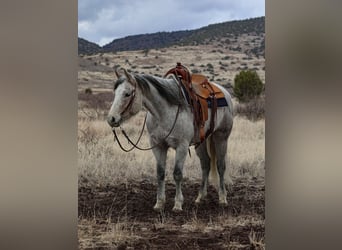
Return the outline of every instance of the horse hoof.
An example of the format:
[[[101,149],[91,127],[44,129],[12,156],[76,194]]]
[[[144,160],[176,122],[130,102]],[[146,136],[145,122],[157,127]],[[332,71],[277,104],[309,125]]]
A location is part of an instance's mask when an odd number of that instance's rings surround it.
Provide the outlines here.
[[[181,205],[175,205],[172,210],[174,212],[178,213],[183,211]]]
[[[161,209],[163,208],[154,206],[153,209],[155,212],[159,212],[163,210]]]
[[[154,211],[159,212],[163,210],[164,208],[164,204],[158,203],[156,203],[154,207],[153,206]]]
[[[171,210],[176,213],[181,213],[183,211],[182,208],[175,208],[175,207]]]
[[[223,207],[227,207],[228,206],[228,202],[226,201],[219,201],[219,205]]]
[[[202,194],[200,193],[197,197],[195,201],[195,204],[198,205],[206,199],[207,195],[207,193]]]

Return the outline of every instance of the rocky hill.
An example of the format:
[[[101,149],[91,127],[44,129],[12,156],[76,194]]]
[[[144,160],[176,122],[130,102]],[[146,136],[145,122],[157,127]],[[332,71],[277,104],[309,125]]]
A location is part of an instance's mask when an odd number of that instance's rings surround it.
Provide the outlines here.
[[[212,43],[214,41],[223,41],[226,45],[230,45],[231,41],[244,34],[260,37],[264,38],[265,28],[265,17],[257,17],[244,20],[232,21],[209,25],[199,29],[182,31],[166,32],[160,32],[149,34],[144,34],[129,36],[114,40],[110,43],[101,47],[95,44],[79,38],[79,54],[93,54],[101,52],[114,52],[121,51],[144,50],[163,48],[175,45],[203,45]],[[258,56],[264,56],[264,40],[258,44],[258,46],[251,47],[244,51],[248,54],[252,53]],[[238,46],[235,50],[241,50],[242,48]]]
[[[211,41],[223,38],[235,38],[243,34],[258,35],[265,33],[265,17],[259,17],[257,18],[252,18],[244,20],[224,22],[223,23],[213,24],[207,26],[190,32],[189,35],[180,40],[179,44],[184,45],[189,45],[206,44]]]
[[[123,38],[114,40],[110,43],[104,46],[103,47],[104,51],[108,52],[119,51],[127,51],[136,50],[151,49],[167,47],[177,43],[188,36],[192,31],[176,31],[174,32],[160,32],[149,34],[145,34],[130,36]]]

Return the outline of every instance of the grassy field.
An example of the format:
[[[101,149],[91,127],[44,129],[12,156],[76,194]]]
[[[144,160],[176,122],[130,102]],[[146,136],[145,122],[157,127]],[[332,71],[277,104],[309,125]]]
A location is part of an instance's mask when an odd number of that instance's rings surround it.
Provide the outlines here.
[[[154,181],[156,177],[155,161],[153,156],[152,151],[143,151],[135,150],[131,153],[126,153],[122,151],[114,140],[112,131],[105,120],[79,120],[79,138],[78,142],[79,158],[79,179],[83,181],[86,180],[93,183],[99,183],[103,185],[113,183],[138,180],[143,180]],[[264,157],[265,141],[264,120],[253,122],[238,116],[234,120],[234,128],[229,139],[227,164],[228,168],[226,180],[230,178],[234,179],[242,176],[255,177],[264,176]],[[184,178],[193,181],[197,180],[201,178],[201,171],[198,159],[196,155],[193,147],[191,147],[191,157],[188,156],[184,168]],[[125,129],[130,132],[131,138],[137,138],[142,127],[145,113],[141,112],[138,116],[132,119],[132,122],[125,125]],[[174,150],[170,149],[168,155],[166,180],[172,181]],[[146,130],[140,143],[144,146],[148,146],[148,135]],[[124,145],[129,147],[129,144]]]

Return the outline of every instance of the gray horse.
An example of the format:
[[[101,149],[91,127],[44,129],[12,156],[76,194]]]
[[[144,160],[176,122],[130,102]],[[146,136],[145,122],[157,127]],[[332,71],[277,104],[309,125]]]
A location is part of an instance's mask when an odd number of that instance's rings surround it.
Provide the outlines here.
[[[107,122],[114,129],[142,110],[143,105],[148,112],[146,124],[149,134],[151,146],[158,145],[152,149],[157,163],[157,178],[158,182],[157,199],[154,209],[157,211],[163,209],[165,202],[165,170],[168,147],[175,149],[176,153],[175,164],[173,174],[176,185],[176,190],[175,201],[173,211],[182,211],[183,197],[181,189],[181,185],[183,177],[182,170],[188,151],[189,146],[198,141],[198,137],[194,131],[193,119],[193,115],[190,107],[179,88],[179,84],[173,75],[169,78],[162,78],[149,75],[131,74],[124,69],[122,74],[116,71],[118,79],[114,84],[114,99],[108,115]],[[227,143],[233,124],[233,108],[230,94],[222,86],[216,85],[224,93],[228,106],[220,107],[217,110],[215,126],[213,133],[201,144],[196,149],[196,153],[200,159],[202,171],[202,181],[198,196],[195,202],[198,203],[206,196],[207,191],[209,171],[213,179],[219,192],[219,203],[223,205],[227,205],[226,193],[224,177],[226,166],[225,158],[227,151]],[[207,121],[205,125],[205,131],[209,130],[209,122]],[[166,135],[172,130],[171,134],[166,139]]]

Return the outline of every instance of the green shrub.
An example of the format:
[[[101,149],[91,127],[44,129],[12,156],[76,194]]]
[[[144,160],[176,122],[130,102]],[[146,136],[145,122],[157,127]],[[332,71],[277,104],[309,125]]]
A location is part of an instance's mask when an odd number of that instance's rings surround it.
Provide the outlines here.
[[[235,76],[234,81],[234,95],[237,97],[240,102],[247,102],[252,99],[258,97],[262,92],[263,88],[263,84],[260,79],[258,75],[255,71],[248,70],[244,70]]]
[[[85,90],[85,94],[92,94],[92,89],[90,88],[86,88]]]

